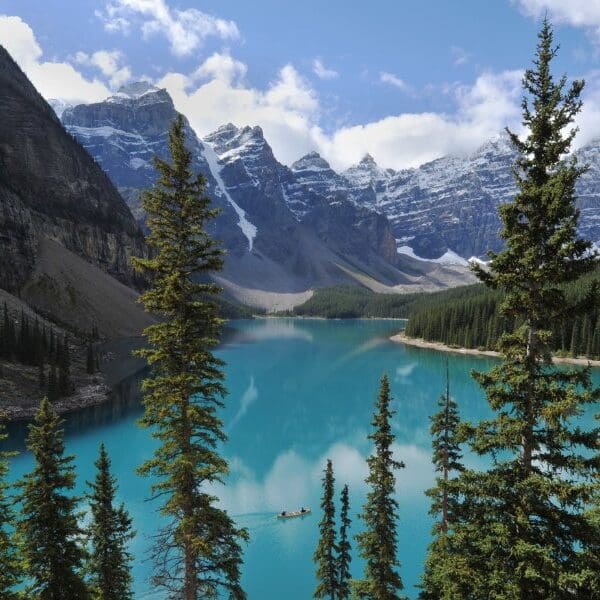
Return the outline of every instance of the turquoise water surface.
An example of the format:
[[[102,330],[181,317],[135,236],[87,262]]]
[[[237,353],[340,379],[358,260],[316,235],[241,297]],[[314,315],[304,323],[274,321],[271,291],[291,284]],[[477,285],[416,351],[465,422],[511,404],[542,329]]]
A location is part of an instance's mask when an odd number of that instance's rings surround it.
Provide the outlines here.
[[[449,357],[452,394],[457,400],[463,417],[476,420],[490,414],[480,391],[469,375],[471,369],[489,369],[493,359],[455,355],[408,347],[391,342],[388,337],[403,326],[398,321],[372,320],[342,321],[263,319],[231,322],[227,340],[218,353],[225,361],[229,394],[223,416],[229,440],[223,450],[232,469],[227,488],[217,490],[223,505],[240,525],[248,528],[251,538],[245,550],[244,585],[250,600],[309,600],[315,587],[313,556],[318,534],[320,480],[326,458],[332,458],[338,493],[345,482],[350,486],[354,534],[361,526],[356,516],[365,497],[366,458],[370,449],[367,436],[380,376],[386,371],[390,377],[397,413],[393,424],[397,440],[396,454],[407,466],[398,475],[397,492],[400,505],[399,552],[407,595],[414,599],[431,526],[427,499],[423,494],[435,478],[430,464],[429,415],[435,412],[437,399],[444,387],[445,360]],[[154,505],[146,501],[149,481],[138,477],[134,469],[152,454],[153,444],[148,433],[135,425],[141,411],[137,401],[123,401],[120,405],[89,410],[67,417],[67,450],[76,455],[79,493],[85,489],[85,481],[91,479],[99,442],[104,441],[111,456],[122,499],[132,514],[137,534],[132,550],[137,558],[134,567],[136,599],[162,597],[149,586],[150,563],[143,559],[158,521]],[[302,506],[313,507],[313,515],[283,523],[274,517],[282,509],[294,510]],[[16,478],[32,467],[30,457],[24,452],[12,461],[11,478]],[[12,427],[12,446],[22,446],[23,428]],[[360,577],[362,565],[355,558],[352,573]]]

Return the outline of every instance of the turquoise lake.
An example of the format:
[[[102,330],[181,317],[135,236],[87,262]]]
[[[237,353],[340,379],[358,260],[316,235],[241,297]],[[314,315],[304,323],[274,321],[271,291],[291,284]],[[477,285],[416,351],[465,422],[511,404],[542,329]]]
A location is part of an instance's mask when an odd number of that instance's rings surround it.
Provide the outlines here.
[[[445,362],[449,359],[452,396],[457,399],[463,418],[476,420],[489,414],[482,392],[469,376],[472,369],[487,370],[493,359],[463,356],[407,347],[390,341],[388,337],[402,328],[402,322],[381,320],[336,321],[275,319],[230,322],[226,343],[217,352],[226,362],[228,395],[223,415],[229,439],[223,450],[232,468],[227,487],[217,490],[223,505],[252,536],[246,548],[243,582],[250,600],[309,600],[315,587],[313,553],[318,537],[320,482],[326,458],[332,458],[338,495],[344,483],[349,483],[354,534],[361,528],[357,516],[365,497],[366,458],[371,450],[367,438],[380,376],[385,372],[390,376],[395,410],[396,456],[407,465],[397,476],[397,494],[400,505],[399,546],[402,576],[408,597],[414,599],[431,527],[427,499],[423,493],[434,481],[430,458],[429,415],[436,411],[436,402],[444,387]],[[141,411],[138,401],[125,401],[118,405],[87,410],[66,417],[67,451],[76,455],[79,494],[85,490],[85,481],[91,479],[99,443],[105,441],[120,488],[120,496],[132,514],[137,535],[133,546],[136,599],[162,597],[149,586],[150,563],[143,559],[158,521],[156,506],[145,500],[150,482],[135,475],[135,468],[152,454],[153,444],[148,433],[135,425]],[[293,510],[303,506],[313,508],[312,516],[281,522],[274,517],[282,509]],[[12,461],[11,479],[15,479],[31,468],[31,458],[24,452]],[[22,447],[23,427],[12,427],[12,447]],[[359,577],[363,568],[359,560],[353,559],[353,575]]]

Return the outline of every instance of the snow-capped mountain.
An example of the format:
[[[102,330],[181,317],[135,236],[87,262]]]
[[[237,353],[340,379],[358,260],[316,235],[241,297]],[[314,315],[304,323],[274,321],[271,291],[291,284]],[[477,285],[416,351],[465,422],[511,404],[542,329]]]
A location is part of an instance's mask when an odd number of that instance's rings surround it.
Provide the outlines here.
[[[502,244],[498,234],[501,226],[497,211],[498,205],[512,199],[516,191],[512,169],[516,156],[507,134],[501,134],[483,145],[469,157],[444,157],[425,164],[418,168],[397,171],[380,169],[369,156],[342,174],[350,187],[350,193],[356,202],[385,214],[389,218],[399,249],[428,259],[446,256],[449,251],[463,258],[484,257],[487,250],[499,250]],[[578,184],[578,204],[581,210],[580,230],[582,235],[594,241],[600,239],[600,144],[596,141],[575,153],[579,161],[591,167]]]
[[[237,127],[228,123],[201,140],[187,124],[188,148],[193,152],[194,170],[207,178],[207,192],[224,212],[215,222],[213,232],[229,251],[222,283],[244,301],[254,302],[256,288],[275,293],[304,292],[311,287],[356,281],[381,289],[432,289],[471,280],[465,268],[420,261],[397,253],[394,235],[385,215],[359,203],[348,192],[348,181],[336,173],[317,155],[310,155],[289,168],[277,161],[260,127]],[[142,82],[124,87],[104,102],[67,108],[61,113],[64,126],[91,153],[117,186],[140,221],[144,219],[140,201],[141,191],[151,186],[156,177],[151,158],[168,156],[167,131],[177,113],[167,91]]]

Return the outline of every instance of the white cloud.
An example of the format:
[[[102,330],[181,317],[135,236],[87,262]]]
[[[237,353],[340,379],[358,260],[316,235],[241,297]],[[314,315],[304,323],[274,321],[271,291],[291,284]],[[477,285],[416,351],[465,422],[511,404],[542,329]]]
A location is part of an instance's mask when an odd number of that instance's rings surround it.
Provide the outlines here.
[[[124,57],[120,51],[116,50],[109,51],[105,50],[100,50],[89,55],[83,52],[76,53],[76,61],[80,64],[96,67],[109,79],[111,86],[118,87],[124,84],[130,80],[132,75],[130,69],[127,65],[123,65]]]
[[[333,79],[338,77],[339,73],[332,69],[327,68],[320,59],[316,58],[313,62],[313,71],[320,79],[327,80]]]
[[[469,153],[507,126],[518,128],[520,123],[521,71],[488,72],[480,74],[472,85],[450,85],[443,91],[457,106],[448,113],[420,112],[390,115],[376,121],[339,127],[326,132],[321,124],[322,109],[318,94],[292,64],[285,65],[265,89],[253,87],[246,82],[247,66],[226,52],[211,54],[192,74],[170,72],[156,83],[170,92],[178,109],[187,116],[199,135],[206,135],[227,121],[242,125],[260,125],[277,158],[287,165],[311,150],[316,150],[338,170],[356,163],[369,152],[382,167],[403,168],[416,166],[444,155]],[[71,103],[100,101],[112,93],[102,80],[86,78],[69,63],[43,61],[43,51],[30,27],[18,17],[0,16],[0,39],[45,98],[59,98]],[[582,132],[575,141],[578,146],[600,135],[600,74],[588,78],[583,111],[577,120]],[[80,63],[94,67],[115,86],[128,79],[130,74],[122,55],[114,51],[101,50],[90,54],[79,53],[76,58]]]
[[[467,51],[462,48],[458,46],[451,46],[450,51],[453,59],[453,63],[456,67],[467,63],[470,59],[470,55]]]
[[[244,77],[248,69],[245,64],[233,58],[227,53],[218,53],[216,52],[204,61],[194,74],[193,78],[218,79],[228,82],[234,82]]]
[[[27,75],[39,92],[46,98],[58,98],[70,102],[92,102],[101,100],[110,95],[110,91],[99,79],[88,80],[70,64],[65,62],[42,61],[43,52],[36,39],[31,27],[19,17],[14,16],[0,15],[0,39],[5,47]]]
[[[539,18],[548,12],[551,19],[555,22],[560,22],[579,27],[583,27],[587,29],[591,29],[595,32],[598,42],[600,42],[600,2],[597,0],[512,0],[518,4],[524,13],[535,18]]]
[[[317,93],[292,65],[286,65],[266,90],[230,82],[228,77],[221,76],[214,65],[221,61],[213,56],[200,66],[196,74],[189,76],[179,73],[169,73],[157,83],[171,93],[178,109],[188,116],[192,125],[202,137],[224,123],[231,122],[241,125],[261,125],[279,161],[289,164],[310,150],[318,150],[336,169],[343,169],[359,161],[368,151],[382,167],[402,168],[413,167],[447,154],[468,153],[499,132],[507,125],[516,126],[520,119],[519,101],[522,72],[482,73],[472,86],[454,86],[448,93],[453,95],[458,109],[452,114],[427,112],[393,115],[373,122],[339,128],[331,133],[326,133],[319,124],[321,109]],[[198,71],[214,78],[207,81],[197,81]]]
[[[183,10],[171,8],[165,0],[113,0],[106,5],[105,11],[96,11],[96,15],[104,22],[104,26],[107,31],[128,34],[134,23],[138,23],[145,38],[158,34],[163,36],[168,40],[172,53],[178,56],[187,56],[202,45],[203,41],[208,37],[213,36],[223,39],[237,39],[240,34],[235,22],[222,19],[206,14],[195,8],[190,8]]]
[[[384,83],[389,84],[401,90],[405,91],[409,91],[410,88],[406,82],[397,76],[391,73],[387,72],[380,72],[380,82]]]
[[[261,125],[279,160],[288,164],[316,147],[315,140],[321,136],[318,125],[319,105],[317,94],[293,66],[287,65],[282,68],[273,82],[264,90],[238,84],[233,84],[224,77],[215,77],[207,81],[197,81],[196,75],[188,76],[181,73],[168,73],[156,84],[167,89],[173,98],[177,109],[186,115],[199,135],[206,135],[224,123],[231,122],[241,125]],[[198,70],[204,73],[210,70],[205,62]]]
[[[413,167],[447,154],[458,154],[471,152],[487,139],[497,134],[506,124],[514,126],[519,121],[520,71],[508,71],[497,74],[486,73],[479,76],[474,85],[459,87],[454,91],[458,108],[455,114],[431,113],[408,113],[386,117],[378,121],[339,129],[326,142],[323,154],[335,165],[344,166],[358,162],[368,151],[381,166],[396,168]]]

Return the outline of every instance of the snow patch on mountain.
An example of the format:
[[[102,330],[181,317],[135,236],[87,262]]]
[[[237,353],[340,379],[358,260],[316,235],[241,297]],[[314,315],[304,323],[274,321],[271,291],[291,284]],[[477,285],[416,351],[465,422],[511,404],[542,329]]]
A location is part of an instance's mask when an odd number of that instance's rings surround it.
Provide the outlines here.
[[[224,194],[226,198],[236,213],[239,219],[238,224],[243,233],[248,240],[250,253],[253,248],[253,243],[258,231],[256,226],[248,221],[245,211],[236,203],[228,192],[221,175],[221,171],[223,167],[212,145],[205,141],[203,154],[209,166],[211,172],[217,183],[217,188],[216,193]]]
[[[415,259],[422,261],[448,265],[453,265],[468,266],[469,262],[465,259],[449,249],[441,256],[434,259],[424,258],[417,255],[410,246],[398,246],[397,252]]]
[[[147,161],[137,157],[134,157],[129,160],[130,167],[136,170],[142,168],[153,168],[151,164]]]
[[[147,82],[136,82],[127,85],[121,86],[115,94],[107,99],[107,102],[117,102],[123,99],[133,100],[141,98],[143,96],[160,91],[160,88]]]

